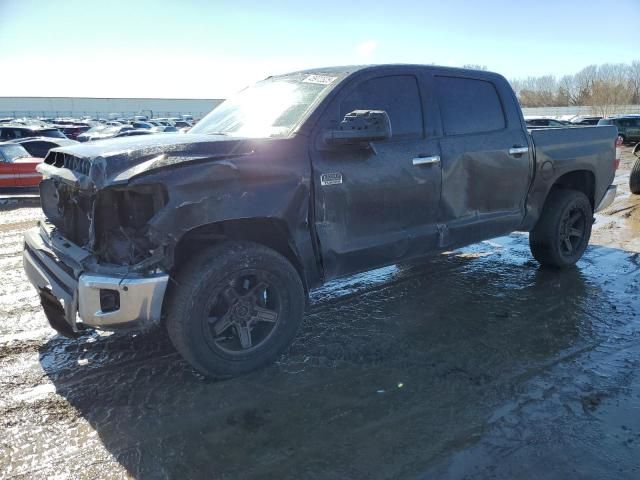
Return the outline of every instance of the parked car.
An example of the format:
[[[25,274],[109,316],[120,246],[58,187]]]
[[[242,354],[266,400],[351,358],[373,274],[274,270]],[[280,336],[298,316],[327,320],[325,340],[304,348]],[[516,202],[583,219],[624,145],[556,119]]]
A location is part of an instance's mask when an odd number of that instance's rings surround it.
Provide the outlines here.
[[[544,265],[557,268],[576,264],[589,244],[594,212],[611,204],[615,195],[616,129],[580,127],[527,130],[517,99],[505,77],[484,71],[410,65],[383,65],[312,70],[270,77],[226,100],[184,135],[149,135],[60,148],[50,152],[40,169],[47,177],[41,184],[41,204],[49,223],[25,232],[24,266],[28,277],[39,293],[51,326],[72,337],[82,328],[110,328],[158,324],[162,316],[176,349],[198,370],[210,376],[231,376],[247,372],[274,360],[292,341],[300,324],[310,290],[333,278],[445,251],[517,230],[528,232],[532,256]]]
[[[174,126],[179,129],[182,128],[191,128],[192,126],[192,124],[190,122],[182,120],[177,120],[179,121],[174,122]]]
[[[617,127],[619,135],[623,138],[624,143],[636,142],[640,141],[640,116],[628,115],[626,116],[610,117],[599,120],[598,125],[612,125]]]
[[[136,129],[149,129],[153,127],[153,125],[145,121],[132,121],[130,125]]]
[[[633,151],[633,155],[637,157],[632,168],[630,175],[629,183],[630,191],[634,194],[640,194],[640,143],[635,145]]]
[[[178,129],[174,126],[156,126],[150,129],[154,132],[169,133],[173,133],[178,132]]]
[[[0,145],[0,187],[4,188],[11,187],[33,187],[38,185],[42,179],[42,175],[36,171],[36,166],[42,162],[42,158],[35,158],[21,145],[11,142],[2,142]]]
[[[153,121],[161,125],[171,126],[174,124],[167,118],[155,118],[157,119],[153,119]]]
[[[568,126],[568,122],[564,122],[557,120],[549,118],[525,118],[525,122],[528,127],[564,127]]]
[[[570,123],[574,125],[597,125],[598,123],[602,118],[601,116],[579,116],[570,120]]]
[[[114,134],[114,138],[131,136],[148,135],[156,133],[150,129],[126,129],[124,130],[123,130],[119,133],[115,135]]]
[[[52,128],[36,126],[18,125],[4,125],[0,125],[0,141],[14,140],[15,139],[30,137],[39,137],[66,138],[62,132],[56,128]]]
[[[68,138],[73,140],[77,140],[77,136],[91,129],[91,125],[65,125],[60,129],[64,135]]]
[[[119,124],[115,126],[103,125],[95,127],[80,135],[76,138],[80,142],[84,142],[103,139],[112,138],[123,132],[130,130],[134,130],[134,127],[130,125],[125,125]]]
[[[64,138],[40,137],[34,137],[28,138],[14,140],[13,142],[21,145],[32,157],[44,158],[50,149],[62,146],[67,146],[77,144],[77,141]]]

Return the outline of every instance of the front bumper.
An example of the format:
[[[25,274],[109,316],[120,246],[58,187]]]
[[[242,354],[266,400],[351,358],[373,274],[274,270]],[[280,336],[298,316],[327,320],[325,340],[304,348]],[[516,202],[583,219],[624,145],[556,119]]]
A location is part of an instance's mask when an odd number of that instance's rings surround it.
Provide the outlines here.
[[[595,213],[596,212],[600,211],[608,207],[612,204],[614,200],[616,195],[617,189],[616,185],[610,185],[607,190],[604,196],[600,202],[595,209]]]
[[[24,269],[29,280],[39,292],[46,315],[53,328],[69,336],[77,333],[81,325],[107,329],[124,326],[142,326],[159,322],[161,314],[163,300],[169,277],[165,272],[146,276],[127,274],[126,269],[120,275],[84,272],[82,262],[92,255],[55,232],[50,232],[41,225],[25,232],[23,258]],[[77,315],[82,320],[82,324],[78,324]],[[107,303],[104,298],[111,299]]]

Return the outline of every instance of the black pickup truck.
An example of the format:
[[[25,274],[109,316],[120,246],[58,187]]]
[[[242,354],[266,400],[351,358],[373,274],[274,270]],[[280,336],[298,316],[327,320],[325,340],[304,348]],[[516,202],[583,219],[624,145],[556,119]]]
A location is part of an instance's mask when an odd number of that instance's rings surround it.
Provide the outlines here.
[[[198,370],[211,376],[230,376],[249,371],[274,360],[292,341],[300,324],[309,291],[332,278],[424,256],[516,231],[528,232],[533,255],[543,266],[562,267],[574,264],[588,247],[594,212],[612,203],[616,188],[612,184],[616,167],[616,127],[591,127],[527,130],[515,94],[503,76],[489,72],[416,65],[386,65],[316,69],[267,78],[226,100],[187,133],[106,140],[52,150],[39,168],[44,178],[40,186],[42,206],[48,221],[25,233],[24,266],[31,283],[38,289],[48,320],[56,330],[72,337],[84,328],[113,328],[164,324],[176,348]]]

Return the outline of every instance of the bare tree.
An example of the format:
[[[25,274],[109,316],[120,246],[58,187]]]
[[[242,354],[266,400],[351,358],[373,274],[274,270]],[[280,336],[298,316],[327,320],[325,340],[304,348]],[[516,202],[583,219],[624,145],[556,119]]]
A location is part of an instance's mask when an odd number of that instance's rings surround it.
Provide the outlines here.
[[[629,80],[633,94],[632,99],[632,104],[640,104],[640,60],[635,60],[628,66],[628,72]]]
[[[577,105],[579,97],[580,90],[580,86],[577,80],[576,75],[565,75],[558,81],[559,89],[558,96],[564,101],[558,102],[564,105]]]
[[[523,107],[558,106],[576,105],[581,106],[592,106],[595,113],[602,115],[610,114],[616,111],[618,105],[625,105],[631,103],[640,104],[640,61],[636,60],[629,64],[615,64],[589,65],[573,75],[565,75],[558,80],[555,76],[549,75],[519,79],[513,79],[511,83]]]
[[[618,105],[625,105],[630,103],[633,96],[633,91],[629,81],[628,70],[628,65],[624,64],[603,64],[598,68],[597,77],[592,86],[591,91],[591,104],[593,112],[599,115],[605,116],[615,112]]]

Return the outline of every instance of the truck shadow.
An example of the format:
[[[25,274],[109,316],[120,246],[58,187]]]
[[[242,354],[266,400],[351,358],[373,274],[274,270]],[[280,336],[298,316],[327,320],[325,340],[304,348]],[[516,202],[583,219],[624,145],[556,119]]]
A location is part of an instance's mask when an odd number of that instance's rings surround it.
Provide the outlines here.
[[[93,428],[110,454],[135,478],[350,478],[412,476],[477,439],[497,407],[524,389],[528,379],[596,343],[614,323],[625,321],[613,306],[620,301],[616,277],[639,269],[627,252],[593,246],[578,267],[558,272],[541,269],[529,259],[525,237],[514,235],[438,257],[419,265],[387,268],[335,282],[314,293],[304,326],[293,346],[275,365],[236,379],[215,382],[198,376],[176,353],[161,330],[141,334],[85,335],[75,343],[57,336],[40,348],[40,363],[57,390]]]

